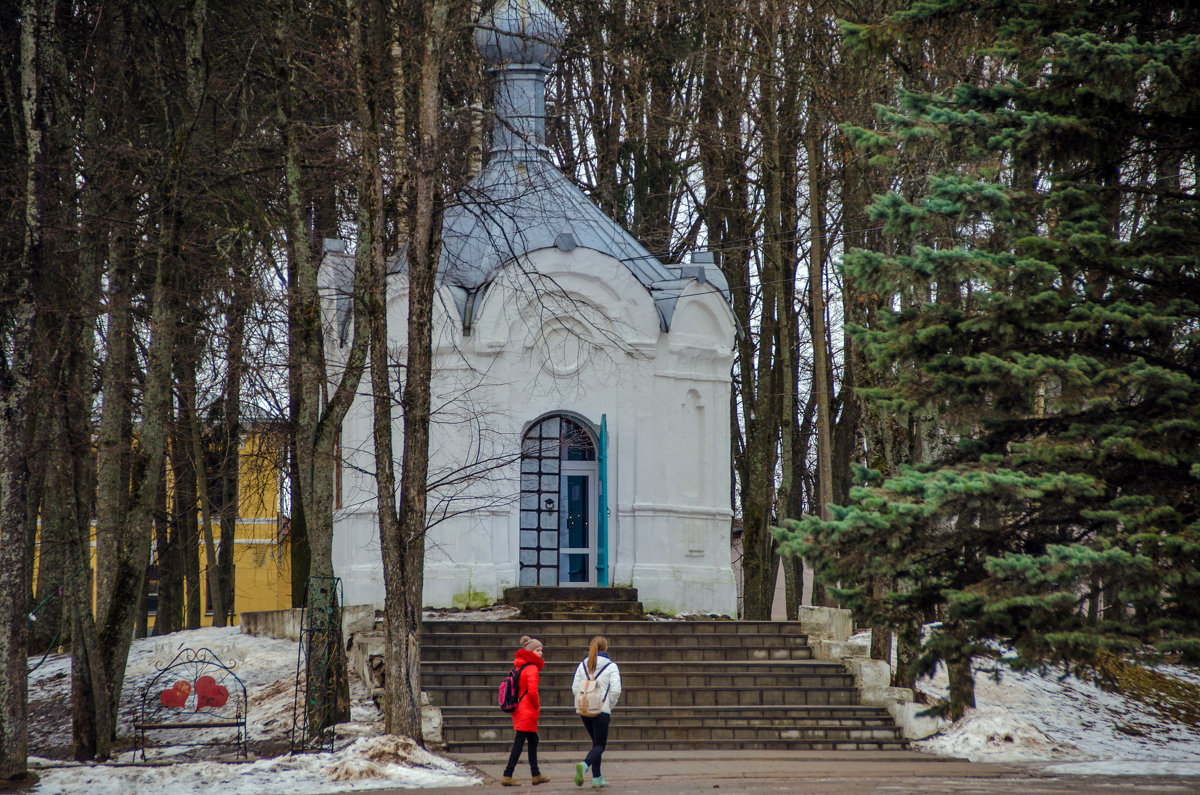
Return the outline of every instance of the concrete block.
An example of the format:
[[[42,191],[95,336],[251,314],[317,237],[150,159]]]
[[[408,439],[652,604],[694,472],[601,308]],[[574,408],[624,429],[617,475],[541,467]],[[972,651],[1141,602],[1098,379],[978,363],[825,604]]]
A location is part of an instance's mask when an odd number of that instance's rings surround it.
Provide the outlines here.
[[[369,632],[374,630],[375,624],[376,609],[373,605],[368,604],[364,605],[348,605],[343,607],[342,618],[342,629],[344,640],[348,641],[353,634],[361,632]]]
[[[421,732],[425,743],[439,745],[444,744],[443,733],[443,718],[441,710],[436,706],[421,706]]]
[[[888,710],[906,739],[915,740],[925,739],[941,731],[951,724],[946,719],[929,716],[917,716],[926,709],[926,705],[909,702],[895,702],[887,705]]]
[[[907,688],[885,687],[865,687],[860,689],[860,702],[865,705],[887,707],[894,703],[908,703],[914,700],[912,690]]]
[[[843,663],[848,671],[855,677],[856,686],[860,688],[889,688],[891,680],[891,670],[889,664],[883,661],[873,660],[868,657],[855,656],[844,659]]]
[[[282,610],[245,612],[241,614],[240,619],[241,633],[249,635],[296,641],[300,638],[302,614],[302,609],[297,608]]]
[[[303,608],[293,608],[283,610],[246,612],[241,614],[240,619],[241,632],[253,636],[261,636],[299,641],[302,625]],[[374,629],[375,609],[373,605],[346,605],[342,611],[342,633],[344,645],[348,645],[351,637],[354,633]]]
[[[383,631],[359,632],[354,636],[349,653],[349,664],[371,691],[381,690],[384,686],[382,664],[385,653],[385,640]]]
[[[800,606],[798,616],[802,631],[810,636],[830,639],[838,641],[846,641],[853,632],[853,624],[850,611],[837,608],[805,606]]]
[[[827,639],[809,639],[814,659],[830,661],[838,661],[853,657],[869,657],[869,649],[866,645]]]

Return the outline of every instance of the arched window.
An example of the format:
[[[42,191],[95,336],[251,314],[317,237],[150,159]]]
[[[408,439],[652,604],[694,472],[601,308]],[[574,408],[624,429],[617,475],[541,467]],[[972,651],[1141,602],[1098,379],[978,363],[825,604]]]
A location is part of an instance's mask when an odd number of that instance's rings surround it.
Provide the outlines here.
[[[525,586],[591,585],[595,583],[595,527],[597,487],[596,442],[591,432],[579,420],[563,415],[545,417],[531,426],[522,440],[519,560],[519,584]]]

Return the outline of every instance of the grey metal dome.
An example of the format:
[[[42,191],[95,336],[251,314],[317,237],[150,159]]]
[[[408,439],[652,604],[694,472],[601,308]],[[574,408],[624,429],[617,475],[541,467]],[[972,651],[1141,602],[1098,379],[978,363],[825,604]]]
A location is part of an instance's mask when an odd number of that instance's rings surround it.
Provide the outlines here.
[[[549,67],[556,62],[566,35],[565,25],[539,0],[500,0],[480,21],[475,34],[476,45],[485,63],[493,68],[511,64],[534,65]]]
[[[450,289],[465,329],[471,327],[474,307],[503,265],[531,252],[554,248],[566,253],[580,247],[596,251],[621,261],[653,298],[664,331],[669,329],[677,300],[693,279],[711,283],[729,299],[728,286],[722,273],[710,259],[686,267],[664,265],[594,203],[551,162],[545,143],[545,76],[556,59],[565,36],[564,24],[539,0],[501,0],[480,21],[475,41],[492,75],[494,115],[491,155],[485,168],[445,207],[437,281]],[[389,264],[393,273],[407,269],[403,250]]]

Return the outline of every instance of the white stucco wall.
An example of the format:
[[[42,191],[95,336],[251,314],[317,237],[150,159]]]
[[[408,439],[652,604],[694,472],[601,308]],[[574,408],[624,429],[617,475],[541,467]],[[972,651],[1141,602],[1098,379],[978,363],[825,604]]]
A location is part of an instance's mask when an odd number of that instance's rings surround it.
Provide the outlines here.
[[[465,336],[447,290],[435,311],[435,363],[431,449],[432,514],[443,518],[428,532],[424,592],[427,606],[461,605],[472,591],[492,600],[518,582],[519,514],[519,443],[527,427],[546,415],[564,412],[597,428],[605,415],[609,434],[608,462],[609,558],[611,584],[634,586],[647,609],[736,614],[736,591],[730,563],[730,467],[729,400],[734,328],[731,311],[715,288],[692,281],[677,304],[670,333],[663,333],[650,295],[621,262],[588,248],[567,252],[551,248],[531,253],[501,270],[478,305],[470,333]],[[342,505],[335,518],[335,568],[350,603],[383,603],[383,587],[375,516],[369,398],[362,389],[342,428]],[[388,298],[394,357],[403,362],[407,294],[404,277],[395,277]],[[475,463],[475,476],[456,480],[455,471]],[[397,409],[395,448],[399,456],[401,426]]]

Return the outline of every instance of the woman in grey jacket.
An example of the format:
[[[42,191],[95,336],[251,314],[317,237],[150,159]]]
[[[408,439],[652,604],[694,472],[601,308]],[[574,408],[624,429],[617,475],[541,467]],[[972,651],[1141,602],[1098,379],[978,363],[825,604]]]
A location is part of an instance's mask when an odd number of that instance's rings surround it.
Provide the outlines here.
[[[596,636],[591,641],[587,657],[578,665],[571,688],[577,704],[588,680],[595,680],[595,690],[603,696],[599,713],[591,716],[581,714],[581,719],[593,745],[584,760],[576,764],[575,784],[582,787],[584,771],[590,766],[592,773],[592,788],[598,788],[608,786],[601,774],[601,758],[606,745],[612,710],[621,696],[622,684],[618,666],[608,657],[608,641],[602,636]]]

